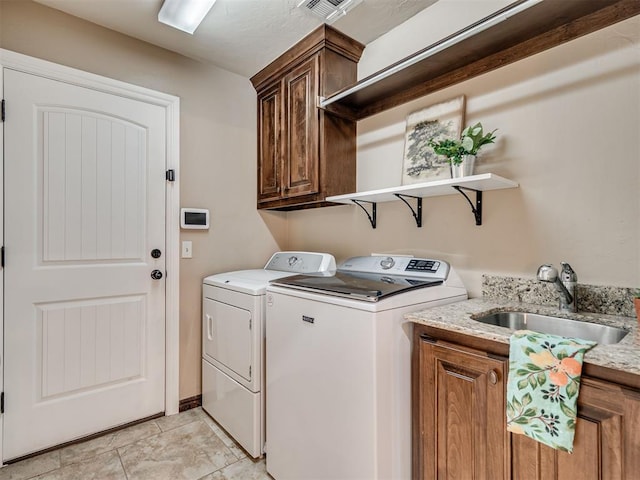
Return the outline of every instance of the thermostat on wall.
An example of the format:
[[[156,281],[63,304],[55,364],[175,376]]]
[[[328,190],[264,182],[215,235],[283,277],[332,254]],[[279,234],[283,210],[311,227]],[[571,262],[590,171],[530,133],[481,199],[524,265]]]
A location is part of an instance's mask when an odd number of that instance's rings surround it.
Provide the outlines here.
[[[181,208],[181,229],[209,229],[209,218],[210,218],[208,209],[186,208]]]

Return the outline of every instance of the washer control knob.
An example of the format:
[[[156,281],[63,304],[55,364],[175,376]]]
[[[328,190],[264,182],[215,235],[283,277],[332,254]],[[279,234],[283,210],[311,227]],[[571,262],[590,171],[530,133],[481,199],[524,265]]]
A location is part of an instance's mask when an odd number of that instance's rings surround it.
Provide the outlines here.
[[[288,265],[292,267],[296,265],[299,261],[298,257],[294,256],[292,256],[288,258]]]
[[[385,257],[380,261],[380,265],[384,270],[392,268],[395,264],[394,258],[390,257]]]

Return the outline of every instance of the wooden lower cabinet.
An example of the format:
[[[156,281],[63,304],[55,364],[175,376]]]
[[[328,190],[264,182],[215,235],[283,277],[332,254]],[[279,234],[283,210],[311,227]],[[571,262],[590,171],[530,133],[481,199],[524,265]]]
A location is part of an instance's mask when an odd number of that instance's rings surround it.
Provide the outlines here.
[[[508,347],[491,348],[492,353],[479,349],[477,339],[470,342],[475,348],[436,339],[432,331],[426,332],[419,324],[414,329],[413,374],[413,479],[451,479],[468,480],[491,479],[533,480],[565,480],[571,478],[583,480],[640,480],[640,391],[602,380],[583,376],[578,403],[578,416],[573,454],[557,451],[525,436],[507,433],[505,408]]]
[[[414,422],[413,445],[414,450],[413,479],[467,479],[490,480],[506,479],[507,435],[506,431],[504,382],[507,365],[506,359],[491,358],[480,352],[453,345],[436,343],[430,338],[418,335],[418,340],[414,345]]]

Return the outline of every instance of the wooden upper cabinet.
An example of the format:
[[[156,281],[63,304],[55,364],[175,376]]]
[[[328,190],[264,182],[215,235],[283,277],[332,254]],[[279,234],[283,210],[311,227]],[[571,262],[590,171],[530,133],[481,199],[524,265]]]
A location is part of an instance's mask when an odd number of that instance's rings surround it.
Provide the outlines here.
[[[251,79],[258,96],[258,193],[257,198],[258,208],[289,210],[327,205],[325,197],[356,191],[356,121],[334,116],[318,108],[318,97],[328,95],[355,82],[357,77],[357,63],[365,46],[326,25],[322,25]]]

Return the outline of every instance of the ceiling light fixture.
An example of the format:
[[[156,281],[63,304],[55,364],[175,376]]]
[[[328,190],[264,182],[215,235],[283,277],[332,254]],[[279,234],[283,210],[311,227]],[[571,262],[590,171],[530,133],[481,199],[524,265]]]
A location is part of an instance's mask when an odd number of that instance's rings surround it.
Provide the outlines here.
[[[209,11],[212,7],[216,0],[165,0],[158,14],[158,21],[190,34],[193,34]]]

